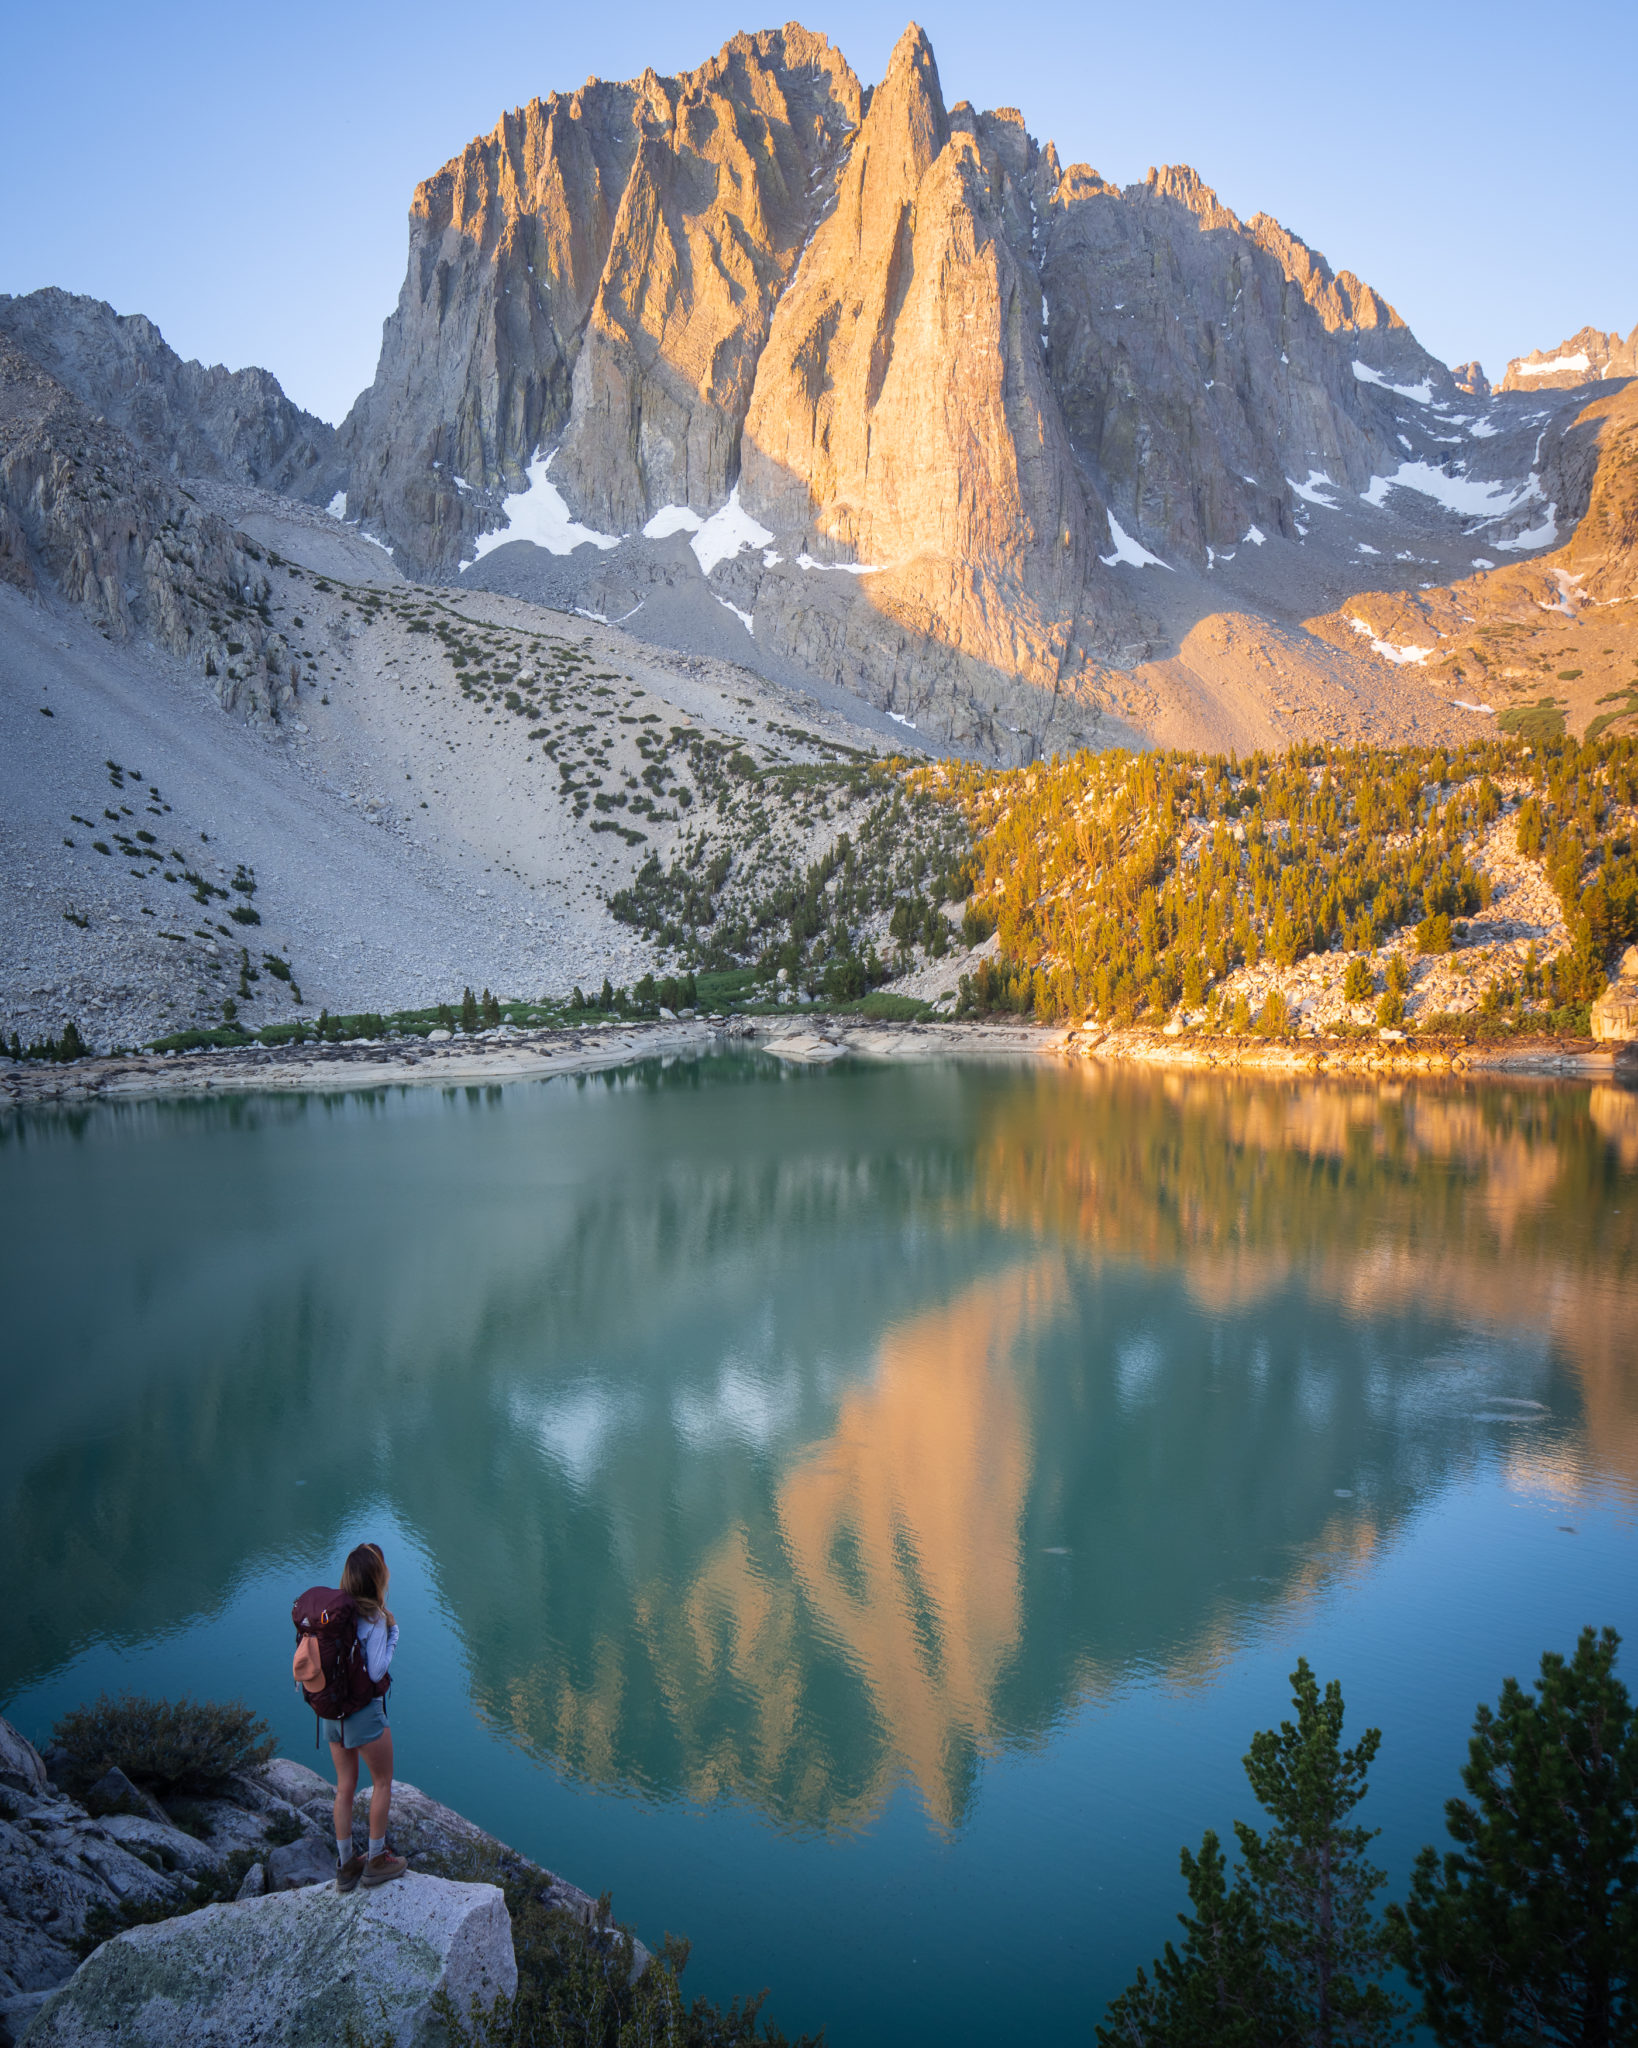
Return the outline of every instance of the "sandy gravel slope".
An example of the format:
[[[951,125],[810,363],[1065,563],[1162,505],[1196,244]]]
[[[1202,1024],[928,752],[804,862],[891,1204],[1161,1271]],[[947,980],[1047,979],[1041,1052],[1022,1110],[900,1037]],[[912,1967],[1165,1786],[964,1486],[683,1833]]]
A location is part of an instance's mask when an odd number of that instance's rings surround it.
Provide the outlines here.
[[[723,664],[636,647],[618,634],[505,597],[417,591],[397,578],[385,554],[313,517],[308,523],[255,521],[261,545],[276,545],[274,614],[306,663],[294,716],[255,730],[222,709],[202,677],[145,645],[112,646],[76,609],[0,586],[0,1029],[29,1041],[74,1020],[93,1043],[114,1046],[219,1017],[229,996],[252,1024],[290,1017],[295,985],[307,1015],[458,999],[465,984],[522,997],[641,975],[653,955],[605,906],[652,850],[668,858],[688,821],[641,782],[648,735],[677,729],[748,750],[756,761],[835,759],[838,746],[875,751],[882,742],[829,711]],[[483,631],[497,661],[559,677],[557,707],[540,726],[462,690],[449,636]],[[289,964],[290,981],[270,970],[269,956]],[[253,897],[233,884],[254,875]]]

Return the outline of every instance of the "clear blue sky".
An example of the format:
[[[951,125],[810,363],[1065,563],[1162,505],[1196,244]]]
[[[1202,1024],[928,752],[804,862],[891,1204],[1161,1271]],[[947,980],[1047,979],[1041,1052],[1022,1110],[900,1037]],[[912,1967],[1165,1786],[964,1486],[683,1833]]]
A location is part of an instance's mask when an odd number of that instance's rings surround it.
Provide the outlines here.
[[[51,282],[151,316],[184,356],[273,369],[297,401],[336,420],[373,373],[381,328],[402,281],[411,188],[510,107],[555,87],[695,66],[734,31],[777,19],[713,0],[562,6],[490,0],[482,7],[282,0],[275,6],[18,2],[4,31],[10,87],[0,141],[0,291],[23,292]],[[1631,165],[1638,16],[1631,0],[1590,0],[1572,11],[1533,0],[1419,0],[1126,4],[973,5],[937,0],[917,13],[936,50],[947,100],[1019,106],[1034,134],[1124,184],[1158,162],[1190,162],[1243,217],[1262,208],[1388,296],[1434,354],[1455,362],[1477,354],[1494,376],[1509,355],[1553,343],[1584,323],[1627,331],[1638,319],[1638,218]],[[804,18],[838,43],[865,82],[877,80],[905,19],[853,0],[829,0]]]

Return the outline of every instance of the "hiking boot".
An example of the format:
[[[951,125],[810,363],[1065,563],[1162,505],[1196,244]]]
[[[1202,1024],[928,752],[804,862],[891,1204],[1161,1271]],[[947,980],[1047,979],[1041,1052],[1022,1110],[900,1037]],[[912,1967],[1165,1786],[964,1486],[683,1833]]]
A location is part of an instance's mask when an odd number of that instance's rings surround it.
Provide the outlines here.
[[[335,1886],[337,1892],[348,1893],[357,1887],[366,1869],[366,1858],[356,1853],[347,1860],[339,1863]]]
[[[407,1859],[386,1851],[363,1864],[361,1882],[367,1888],[381,1885],[401,1877],[407,1869]]]

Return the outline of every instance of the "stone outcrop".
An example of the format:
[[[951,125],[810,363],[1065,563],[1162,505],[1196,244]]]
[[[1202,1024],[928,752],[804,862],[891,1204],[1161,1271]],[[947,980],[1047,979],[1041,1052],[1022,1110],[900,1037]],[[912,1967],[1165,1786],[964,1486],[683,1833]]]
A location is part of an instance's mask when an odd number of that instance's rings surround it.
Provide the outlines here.
[[[48,1999],[70,1980],[87,1990],[62,2002],[60,2028],[32,2038],[56,2040],[334,2040],[340,2036],[234,2032],[252,2021],[228,2015],[215,2035],[200,2025],[165,2033],[176,2013],[162,2004],[146,2020],[137,2015],[135,1986],[177,1981],[178,1958],[227,1956],[240,1936],[210,1934],[208,1916],[303,1895],[347,1906],[334,1892],[333,1784],[305,1765],[282,1757],[237,1775],[210,1798],[189,1797],[184,1831],[148,1793],[107,1786],[100,1818],[52,1783],[46,1762],[17,1730],[0,1718],[0,2048],[12,2048]],[[394,1785],[390,1839],[422,1883],[447,1878],[446,1893],[514,1883],[591,1927],[597,1908],[593,1898],[405,1782]],[[86,1944],[137,1914],[182,1916],[148,1928],[115,1963],[99,1962],[109,1943],[79,1963]],[[445,1903],[431,1916],[427,1937],[464,1944],[477,1926]],[[449,1948],[444,1968],[452,1991],[464,2002],[465,1964]],[[415,2013],[434,1987],[429,1979],[399,2026],[399,2041],[417,2039]],[[368,1787],[355,1805],[355,1841],[361,1848],[368,1834]],[[163,1930],[192,1928],[204,1920],[208,1930],[166,1948]],[[345,1970],[346,1924],[338,1922],[333,1970]],[[232,1903],[196,1909],[201,1887]],[[89,2012],[108,2030],[118,2017],[119,2033],[89,2033]],[[637,1942],[633,1963],[645,1968],[649,1952]],[[401,1881],[367,1897],[385,1898],[404,1889]],[[298,1915],[288,1927],[323,1926]],[[401,1928],[390,1940],[409,1942]]]
[[[410,1873],[388,1886],[339,1895],[328,1885],[210,1906],[183,1917],[131,1929],[96,1950],[66,1987],[45,2002],[28,2037],[34,2048],[100,2048],[115,2040],[134,2048],[173,2048],[181,2040],[211,2048],[325,2048],[345,2038],[394,2040],[402,2048],[442,2048],[448,2035],[433,2001],[444,1993],[460,2014],[516,1993],[517,1975],[506,1903],[498,1887]]]
[[[577,1886],[538,1865],[406,1781],[394,1782],[391,1833],[395,1848],[411,1860],[445,1874],[488,1875],[526,1885],[549,1907],[571,1913],[588,1927],[593,1924],[596,1901]],[[286,1759],[274,1759],[254,1776],[270,1795],[298,1811],[311,1832],[308,1838],[328,1845],[333,1824],[334,1785],[310,1768]],[[366,1787],[358,1793],[355,1805],[355,1840],[362,1844],[367,1830],[369,1794]],[[649,1952],[638,1941],[633,1947],[639,1968]],[[278,1851],[267,1859],[270,1874]]]
[[[1617,332],[1603,332],[1587,326],[1549,350],[1532,350],[1528,355],[1512,359],[1498,388],[1504,392],[1576,388],[1593,382],[1638,377],[1638,324],[1624,340]]]
[[[177,476],[199,476],[255,485],[309,502],[326,503],[345,482],[333,427],[291,403],[271,373],[256,367],[233,372],[180,358],[149,319],[141,315],[121,316],[103,302],[50,287],[19,298],[0,295],[0,331],[91,411],[122,431],[152,467]]]
[[[36,361],[0,339],[0,577],[28,591],[44,578],[114,641],[145,634],[204,669],[225,707],[276,721],[294,686],[300,660],[262,614],[268,584],[261,551],[192,498],[184,486],[152,469],[124,435],[66,391]]]
[[[1542,558],[1541,566],[1550,570],[1557,563],[1577,578],[1579,599],[1606,605],[1638,593],[1638,381],[1596,397],[1583,409],[1564,438],[1564,451],[1556,470],[1545,470],[1546,488],[1558,488],[1580,518],[1566,545],[1554,555]]]
[[[1638,945],[1627,947],[1619,963],[1616,976],[1591,1006],[1591,1033],[1596,1040],[1609,1043],[1638,1043]]]
[[[563,440],[559,474],[572,503],[591,523],[627,531],[670,502],[710,512],[726,497],[738,467],[738,438],[772,309],[827,198],[827,183],[862,112],[860,84],[827,41],[794,26],[733,39],[712,62],[677,78],[643,77],[530,101],[416,189],[410,216],[410,263],[397,309],[386,324],[378,375],[340,430],[351,465],[348,507],[400,547],[410,565],[447,569],[494,516],[500,488],[519,489],[536,449]]]

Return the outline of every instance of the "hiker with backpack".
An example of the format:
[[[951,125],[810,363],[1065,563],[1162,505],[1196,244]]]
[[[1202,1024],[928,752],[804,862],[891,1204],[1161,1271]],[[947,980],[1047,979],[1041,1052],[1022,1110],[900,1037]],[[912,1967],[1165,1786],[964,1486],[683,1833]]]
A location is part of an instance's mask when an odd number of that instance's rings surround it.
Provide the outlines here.
[[[318,1730],[329,1742],[337,1780],[334,1820],[338,1857],[337,1891],[385,1884],[405,1873],[407,1860],[390,1852],[387,1841],[393,1770],[393,1742],[386,1712],[391,1662],[400,1631],[385,1601],[390,1575],[380,1546],[368,1542],[355,1548],[346,1559],[339,1588],[313,1587],[298,1597],[291,1612],[298,1638],[292,1673],[318,1718]],[[366,1858],[353,1852],[353,1808],[360,1753],[370,1772],[369,1849]]]

